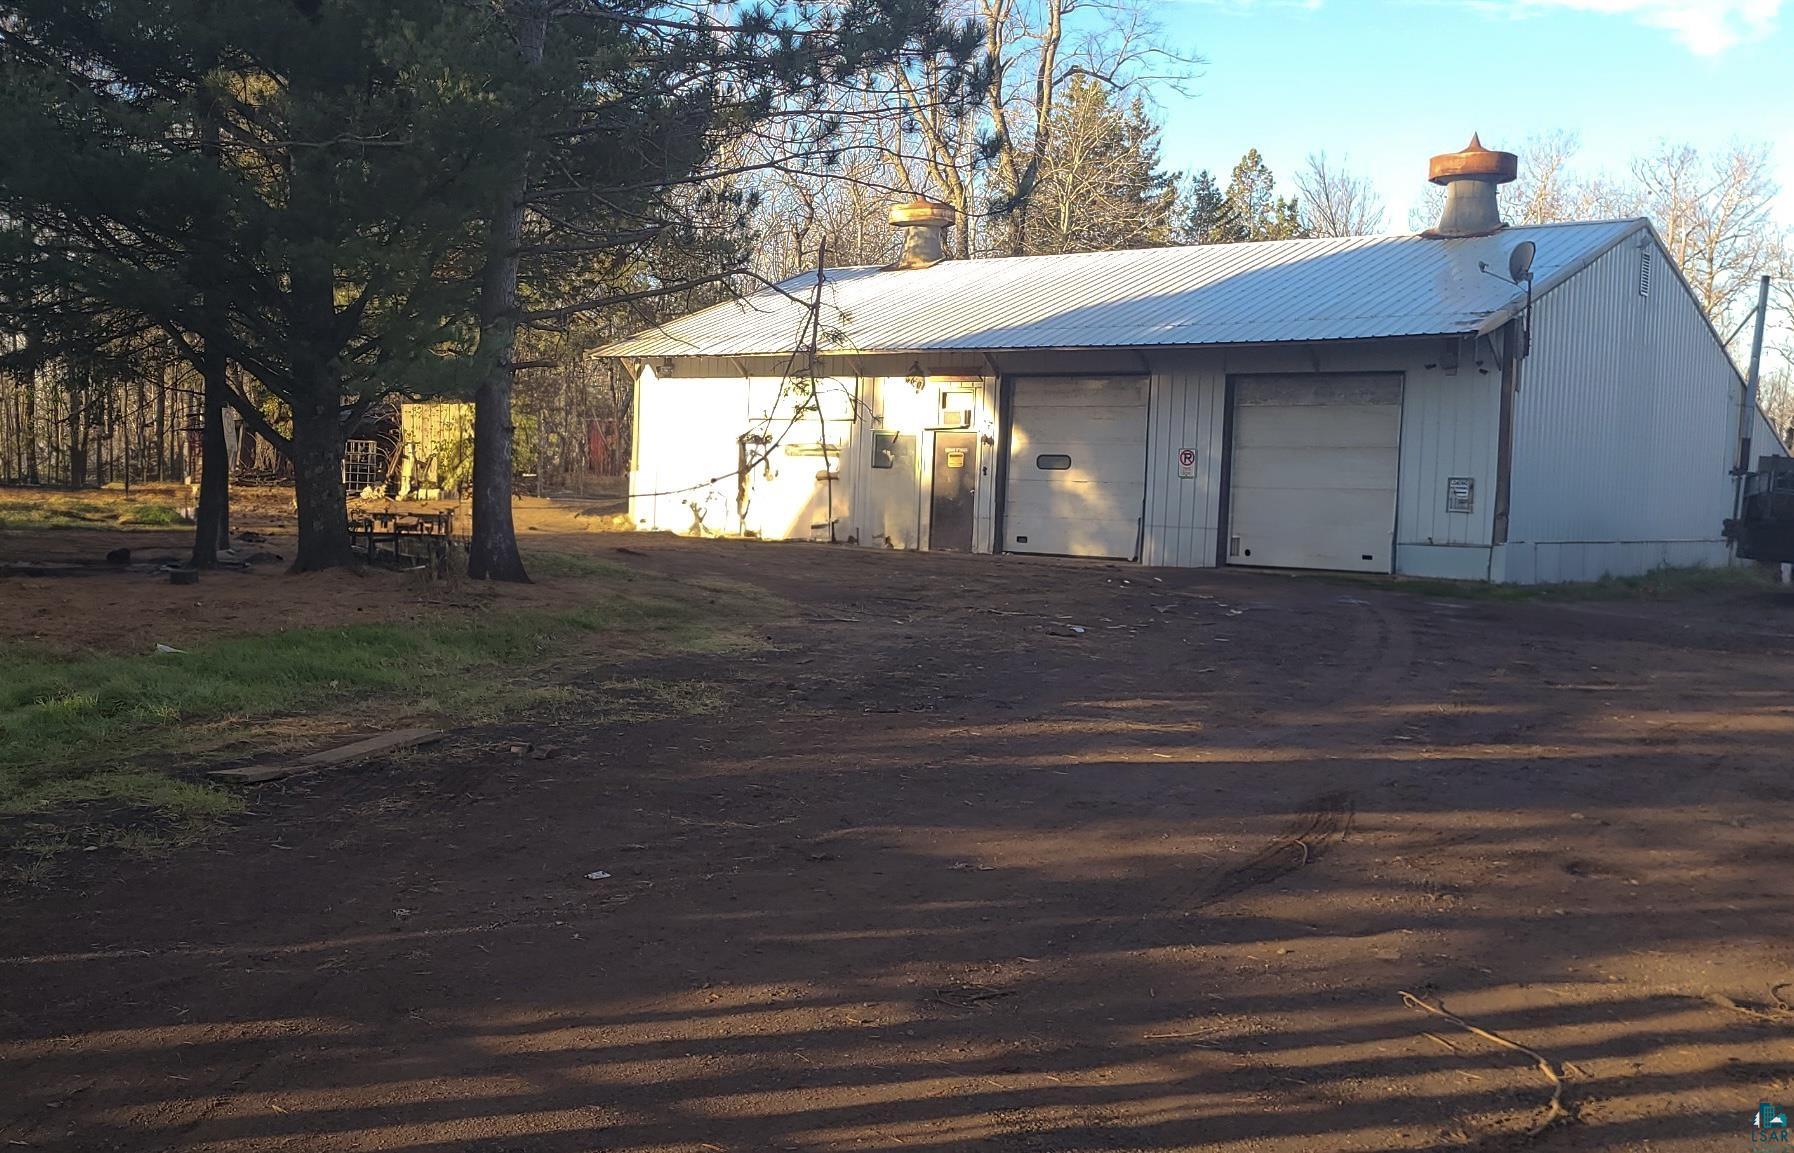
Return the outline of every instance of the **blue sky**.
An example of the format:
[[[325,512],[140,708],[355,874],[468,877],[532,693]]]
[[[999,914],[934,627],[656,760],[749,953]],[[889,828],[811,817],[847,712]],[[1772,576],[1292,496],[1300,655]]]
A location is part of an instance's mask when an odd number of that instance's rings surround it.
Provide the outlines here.
[[[1258,147],[1285,190],[1307,153],[1318,148],[1374,180],[1388,209],[1387,230],[1406,231],[1408,208],[1424,194],[1427,157],[1460,148],[1476,130],[1487,146],[1520,151],[1527,135],[1561,128],[1580,136],[1577,172],[1622,171],[1631,157],[1665,138],[1713,149],[1733,139],[1771,144],[1776,154],[1781,218],[1794,221],[1794,0],[1478,0],[1173,0],[1155,7],[1174,41],[1206,58],[1186,97],[1162,95],[1165,163],[1180,170],[1210,167],[1221,181],[1247,147]]]

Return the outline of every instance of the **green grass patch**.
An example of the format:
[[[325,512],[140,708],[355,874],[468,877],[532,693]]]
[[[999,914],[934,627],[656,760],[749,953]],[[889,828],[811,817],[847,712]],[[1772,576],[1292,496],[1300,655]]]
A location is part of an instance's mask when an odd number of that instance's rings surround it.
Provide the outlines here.
[[[209,762],[203,737],[261,721],[380,706],[392,715],[440,717],[464,724],[495,719],[511,711],[565,705],[576,690],[543,674],[558,658],[578,656],[583,663],[665,654],[724,651],[758,644],[752,627],[768,604],[710,586],[680,586],[645,593],[626,579],[602,584],[603,596],[554,610],[502,610],[426,623],[372,623],[232,637],[194,645],[182,654],[97,654],[67,658],[18,646],[0,650],[0,818],[20,819],[102,805],[158,813],[172,821],[202,823],[237,811],[238,794],[190,779]],[[713,686],[662,686],[620,681],[632,688],[618,719],[708,711],[719,697]],[[142,767],[148,760],[172,765],[168,773]]]
[[[125,512],[118,519],[118,524],[130,526],[159,527],[176,527],[187,523],[176,509],[169,506],[154,504],[134,504],[127,507]]]
[[[590,578],[631,579],[634,574],[625,566],[584,555],[549,551],[530,551],[524,555],[525,567],[532,577],[551,578]]]
[[[176,508],[169,505],[127,498],[122,500],[101,500],[59,495],[45,495],[28,498],[11,498],[0,500],[0,529],[135,528],[160,528],[177,527],[186,523]]]

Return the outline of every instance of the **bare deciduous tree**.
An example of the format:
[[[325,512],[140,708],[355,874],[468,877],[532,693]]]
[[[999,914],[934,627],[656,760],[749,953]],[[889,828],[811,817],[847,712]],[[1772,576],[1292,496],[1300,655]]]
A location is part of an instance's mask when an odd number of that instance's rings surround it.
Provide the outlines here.
[[[1354,174],[1346,167],[1332,165],[1324,151],[1309,154],[1302,170],[1294,178],[1300,193],[1302,226],[1307,235],[1322,237],[1343,237],[1369,235],[1382,231],[1386,214],[1382,202],[1369,179]]]
[[[992,81],[987,93],[995,166],[992,205],[1007,225],[1007,253],[1018,256],[1028,252],[1028,205],[1035,192],[1051,144],[1055,108],[1075,78],[1094,80],[1118,94],[1149,83],[1175,88],[1198,60],[1172,47],[1150,7],[1139,0],[980,0],[992,66]]]
[[[777,281],[813,268],[819,246],[827,250],[829,263],[836,265],[873,265],[887,263],[895,254],[898,242],[886,219],[893,196],[912,187],[904,177],[894,150],[867,145],[847,150],[824,172],[778,167],[767,171],[758,183],[761,199],[755,216],[759,240],[755,257],[755,270]],[[896,132],[888,120],[861,126],[868,140]]]
[[[1572,132],[1554,130],[1529,136],[1518,148],[1519,168],[1517,178],[1499,190],[1502,219],[1518,227],[1572,220],[1625,216],[1635,212],[1634,199],[1626,189],[1601,176],[1583,179],[1575,174],[1573,161],[1580,148],[1579,138]],[[1429,184],[1424,200],[1410,212],[1410,226],[1419,231],[1432,226],[1439,218],[1445,197],[1444,188]]]
[[[1776,194],[1771,153],[1766,146],[1734,143],[1713,154],[1691,144],[1666,142],[1633,160],[1626,177],[1617,181],[1603,174],[1585,178],[1577,175],[1571,165],[1579,144],[1574,135],[1558,131],[1532,137],[1522,146],[1519,179],[1501,190],[1503,218],[1514,225],[1536,225],[1561,221],[1645,216],[1651,219],[1708,317],[1728,333],[1746,307],[1759,275],[1794,275],[1794,263],[1784,231],[1773,221],[1772,208]],[[1423,229],[1436,220],[1443,193],[1435,189],[1411,215],[1411,224]],[[1780,293],[1785,323],[1794,328],[1794,288]]]
[[[1772,201],[1778,190],[1772,178],[1770,154],[1766,147],[1734,144],[1718,155],[1706,155],[1690,144],[1665,144],[1632,164],[1635,212],[1651,217],[1705,311],[1717,322],[1748,296],[1758,277],[1768,270],[1777,253],[1779,233],[1771,217]]]
[[[1576,135],[1560,129],[1528,137],[1521,148],[1519,173],[1515,181],[1500,189],[1502,215],[1510,224],[1532,225],[1575,219],[1581,214],[1584,199],[1580,185],[1575,182],[1569,165],[1581,145]]]
[[[966,14],[983,30],[990,77],[978,117],[950,117],[929,106],[931,80],[924,67],[899,78],[899,87],[909,106],[905,127],[918,152],[899,165],[922,190],[956,207],[966,224],[955,244],[962,258],[981,246],[1015,256],[1030,251],[1028,210],[1052,144],[1054,114],[1070,84],[1079,77],[1102,84],[1116,97],[1153,85],[1174,90],[1200,59],[1174,46],[1145,0],[967,0]]]
[[[1790,442],[1790,432],[1794,430],[1794,370],[1784,366],[1778,371],[1766,373],[1759,386],[1758,397],[1759,405],[1770,425],[1785,448]],[[1763,446],[1756,446],[1755,451],[1762,451]]]
[[[1054,109],[1051,144],[1043,157],[1037,187],[1027,209],[1030,252],[1053,253],[1112,250],[1168,244],[1174,238],[1177,195],[1175,177],[1159,168],[1158,130],[1138,98],[1131,106],[1119,106],[1110,99],[1108,87],[1084,76],[1073,80]]]

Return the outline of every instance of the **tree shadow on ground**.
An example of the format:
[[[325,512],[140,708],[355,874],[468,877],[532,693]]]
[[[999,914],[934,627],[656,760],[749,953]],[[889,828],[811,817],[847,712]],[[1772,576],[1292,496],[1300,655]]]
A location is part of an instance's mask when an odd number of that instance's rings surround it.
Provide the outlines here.
[[[16,903],[1,962],[7,1084],[0,1136],[40,1148],[558,1150],[1258,1149],[1289,1142],[1362,1151],[1509,1147],[1539,1121],[1552,1087],[1529,1059],[1404,1005],[1407,990],[1546,1055],[1562,1073],[1574,1117],[1527,1147],[1703,1150],[1744,1142],[1754,1101],[1788,1093],[1794,1034],[1766,991],[1788,963],[1782,763],[1791,705],[1710,621],[1694,645],[1644,615],[1612,625],[1519,605],[1485,616],[1409,598],[1283,582],[1180,579],[1141,589],[1100,567],[1005,570],[904,565],[868,589],[857,557],[772,549],[752,562],[771,585],[813,581],[832,621],[795,620],[765,653],[667,662],[661,676],[729,679],[739,705],[727,715],[624,726],[562,723],[563,757],[526,768],[467,743],[442,761],[295,785],[277,833],[251,823],[226,844],[47,903]],[[1044,626],[1075,617],[1089,632],[1065,639]],[[648,564],[693,563],[682,547]]]

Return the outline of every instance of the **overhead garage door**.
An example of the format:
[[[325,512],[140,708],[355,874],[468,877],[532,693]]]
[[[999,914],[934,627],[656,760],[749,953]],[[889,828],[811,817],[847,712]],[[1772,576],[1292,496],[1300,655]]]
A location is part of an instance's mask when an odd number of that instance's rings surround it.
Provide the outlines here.
[[[1004,549],[1008,552],[1131,559],[1137,556],[1145,493],[1146,422],[1148,383],[1145,377],[1022,377],[1011,381],[1010,448],[1005,484]]]
[[[1402,383],[1400,375],[1246,376],[1235,380],[1228,555],[1232,564],[1374,572],[1391,572],[1399,460]]]

